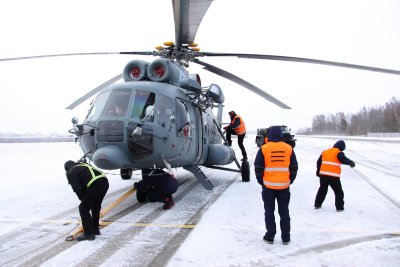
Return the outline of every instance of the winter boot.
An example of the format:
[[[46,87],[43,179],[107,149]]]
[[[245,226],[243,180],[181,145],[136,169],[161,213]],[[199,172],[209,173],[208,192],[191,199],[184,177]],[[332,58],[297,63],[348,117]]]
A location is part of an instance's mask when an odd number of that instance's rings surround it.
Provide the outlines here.
[[[174,206],[174,202],[172,196],[167,198],[164,201],[163,209],[166,210],[167,210],[173,207]]]
[[[95,235],[93,234],[83,234],[79,236],[75,239],[78,241],[83,241],[87,240],[90,241],[95,239]]]
[[[271,244],[275,243],[274,242],[274,238],[272,237],[268,237],[264,236],[263,239],[266,243]]]

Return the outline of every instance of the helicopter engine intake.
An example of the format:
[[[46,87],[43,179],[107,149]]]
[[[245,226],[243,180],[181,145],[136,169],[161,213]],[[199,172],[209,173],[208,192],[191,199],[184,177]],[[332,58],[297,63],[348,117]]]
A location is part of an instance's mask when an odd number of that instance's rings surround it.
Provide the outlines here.
[[[147,69],[149,64],[147,61],[139,60],[133,60],[129,62],[128,62],[125,67],[123,71],[123,75],[125,83],[126,82],[143,80],[146,79],[147,75]]]
[[[181,81],[185,79],[188,75],[186,70],[180,66],[172,63],[171,61],[163,58],[154,60],[150,63],[146,61],[140,60],[133,60],[127,63],[123,71],[123,76],[125,82],[148,80],[156,82],[161,82],[170,83],[179,86]]]

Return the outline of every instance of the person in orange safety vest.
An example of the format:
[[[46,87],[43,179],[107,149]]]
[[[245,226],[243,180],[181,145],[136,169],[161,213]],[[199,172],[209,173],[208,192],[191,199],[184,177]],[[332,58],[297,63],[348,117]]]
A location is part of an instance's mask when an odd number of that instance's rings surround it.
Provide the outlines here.
[[[345,142],[342,140],[340,140],[335,143],[333,147],[323,151],[317,161],[317,169],[316,174],[320,179],[320,186],[317,193],[315,200],[314,207],[317,209],[321,208],[322,204],[324,201],[328,190],[328,186],[330,186],[334,192],[335,196],[335,205],[337,211],[344,211],[344,194],[341,183],[340,179],[341,169],[341,164],[349,165],[351,168],[355,167],[355,163],[344,155],[343,151],[345,150],[346,146]]]
[[[282,141],[282,131],[280,127],[272,126],[268,133],[268,142],[261,146],[256,156],[254,163],[255,174],[258,182],[262,187],[262,198],[264,203],[266,232],[263,238],[264,241],[272,245],[276,234],[276,225],[274,213],[275,211],[275,200],[277,201],[280,218],[281,236],[283,244],[288,244],[290,241],[290,217],[289,212],[290,192],[289,188],[295,179],[297,174],[298,166],[296,155],[291,146]]]
[[[224,127],[223,129],[226,130],[226,138],[229,146],[233,145],[232,144],[232,140],[231,137],[233,135],[237,135],[238,137],[238,144],[241,151],[243,157],[242,161],[247,159],[247,154],[244,146],[243,143],[246,133],[246,127],[244,122],[242,118],[233,111],[231,111],[227,114],[229,114],[231,121],[229,125]]]

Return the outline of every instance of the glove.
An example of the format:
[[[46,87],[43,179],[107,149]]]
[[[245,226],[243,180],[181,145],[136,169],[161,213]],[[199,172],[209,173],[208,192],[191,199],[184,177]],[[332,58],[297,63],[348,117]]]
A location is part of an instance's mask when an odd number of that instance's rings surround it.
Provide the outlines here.
[[[349,165],[350,165],[351,168],[354,168],[355,166],[355,162],[354,161],[350,161]]]
[[[225,130],[229,127],[227,126],[223,127],[223,129]]]

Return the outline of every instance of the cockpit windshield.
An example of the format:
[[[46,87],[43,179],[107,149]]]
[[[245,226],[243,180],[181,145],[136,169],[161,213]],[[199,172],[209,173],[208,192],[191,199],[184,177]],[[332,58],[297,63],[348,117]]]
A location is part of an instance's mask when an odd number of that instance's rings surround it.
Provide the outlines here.
[[[125,116],[127,112],[130,99],[131,98],[132,90],[120,89],[116,89],[118,90],[113,90],[111,95],[104,110],[102,115],[105,116]]]
[[[95,100],[91,107],[87,116],[88,121],[90,121],[97,120],[100,116],[101,112],[103,109],[110,94],[110,91],[107,91],[107,92],[100,94]]]
[[[154,112],[155,98],[155,94],[151,92],[142,91],[138,89],[135,93],[134,100],[132,104],[131,117],[134,118],[138,118],[143,121],[146,122],[153,122],[154,120]]]

